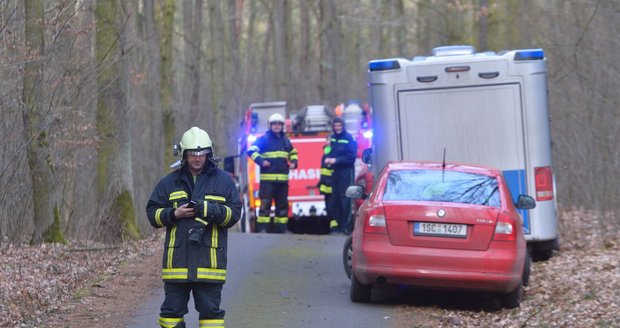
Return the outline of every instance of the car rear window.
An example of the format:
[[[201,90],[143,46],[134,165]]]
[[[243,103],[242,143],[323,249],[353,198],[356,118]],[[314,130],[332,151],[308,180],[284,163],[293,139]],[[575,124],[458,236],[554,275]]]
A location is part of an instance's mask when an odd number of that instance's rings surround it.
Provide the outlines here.
[[[474,204],[480,205],[500,207],[500,198],[497,178],[490,176],[465,172],[416,169],[418,170],[396,170],[389,173],[387,184],[383,197],[383,201],[429,201]]]

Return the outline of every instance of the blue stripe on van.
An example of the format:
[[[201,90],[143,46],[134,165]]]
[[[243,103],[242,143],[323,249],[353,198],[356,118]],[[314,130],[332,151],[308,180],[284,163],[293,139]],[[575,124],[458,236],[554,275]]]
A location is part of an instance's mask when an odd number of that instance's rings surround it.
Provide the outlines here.
[[[527,194],[526,177],[526,173],[524,169],[519,170],[506,170],[502,171],[505,179],[508,185],[511,195],[513,203],[516,204],[518,196],[522,194]],[[530,231],[529,210],[518,210],[522,217],[523,221],[524,233],[529,235]]]

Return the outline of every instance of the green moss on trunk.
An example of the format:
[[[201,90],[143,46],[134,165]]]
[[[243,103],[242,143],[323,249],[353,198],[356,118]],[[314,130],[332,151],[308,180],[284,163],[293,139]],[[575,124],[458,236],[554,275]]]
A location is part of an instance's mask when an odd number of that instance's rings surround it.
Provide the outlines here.
[[[67,244],[67,242],[62,231],[61,226],[61,217],[59,208],[56,206],[54,206],[54,221],[52,225],[46,230],[44,234],[44,238],[45,242],[50,243],[56,243]]]
[[[124,189],[116,198],[111,212],[116,214],[119,221],[119,225],[121,228],[121,236],[122,240],[136,240],[141,238],[141,234],[137,225],[137,221],[132,197],[130,193],[127,189]]]

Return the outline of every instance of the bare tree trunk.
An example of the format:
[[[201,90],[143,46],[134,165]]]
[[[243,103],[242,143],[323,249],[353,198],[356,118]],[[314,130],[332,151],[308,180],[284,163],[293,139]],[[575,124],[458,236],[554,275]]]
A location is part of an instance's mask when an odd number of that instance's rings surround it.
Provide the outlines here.
[[[29,59],[25,65],[23,80],[23,100],[24,136],[28,143],[27,154],[32,183],[32,206],[34,213],[34,229],[31,242],[37,244],[47,241],[52,242],[65,242],[60,229],[60,213],[56,201],[55,169],[49,146],[49,133],[46,129],[46,112],[41,108],[43,101],[43,64],[45,48],[44,41],[44,29],[43,6],[41,0],[26,0],[25,5],[25,32],[27,47],[29,47]]]
[[[478,31],[479,29],[478,38],[478,47],[477,47],[480,51],[484,51],[488,50],[487,37],[488,39],[488,0],[480,0],[480,2],[478,14],[479,18],[478,23]]]
[[[321,0],[320,5],[320,24],[322,33],[321,36],[321,57],[323,60],[321,67],[321,87],[320,99],[328,103],[334,104],[340,102],[340,96],[338,92],[340,80],[337,67],[339,60],[341,43],[339,23],[336,11],[336,6],[334,0]]]
[[[162,9],[161,38],[160,48],[161,54],[161,97],[163,112],[163,117],[165,152],[164,161],[168,163],[174,162],[174,158],[172,145],[175,141],[175,121],[172,107],[173,87],[174,83],[172,67],[172,42],[174,22],[175,0],[163,0],[164,2]]]
[[[126,53],[126,28],[133,26],[132,4],[126,2],[119,4],[116,0],[111,1],[98,1],[96,7],[97,26],[96,31],[96,54],[99,72],[98,77],[97,124],[100,141],[98,157],[97,184],[99,207],[102,211],[100,226],[102,230],[104,240],[116,241],[128,238],[134,239],[139,237],[136,222],[136,215],[132,196],[133,182],[131,171],[131,128],[128,116],[128,102],[127,97],[128,69],[126,65],[126,58],[120,57]]]
[[[199,99],[201,80],[200,76],[201,68],[200,62],[201,64],[202,35],[203,31],[202,24],[203,17],[202,13],[203,7],[203,0],[195,0],[193,11],[194,11],[192,22],[191,38],[193,42],[191,52],[190,79],[191,83],[189,104],[190,108],[190,118],[196,118],[204,112],[199,109]]]

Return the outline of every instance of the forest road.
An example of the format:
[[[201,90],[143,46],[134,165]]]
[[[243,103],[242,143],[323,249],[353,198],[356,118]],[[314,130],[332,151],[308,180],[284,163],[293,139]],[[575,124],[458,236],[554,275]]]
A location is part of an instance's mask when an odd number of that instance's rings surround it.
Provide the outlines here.
[[[364,304],[352,303],[349,298],[350,283],[344,271],[342,261],[342,251],[345,236],[276,234],[254,234],[230,233],[228,244],[228,276],[223,291],[221,307],[226,311],[225,322],[227,327],[393,327],[392,320],[396,307],[379,303]],[[156,326],[160,306],[164,297],[163,286],[152,293],[153,296],[140,305],[129,327],[133,328],[152,327]],[[189,305],[190,312],[184,317],[188,327],[198,327],[198,313],[195,311],[192,298]]]

